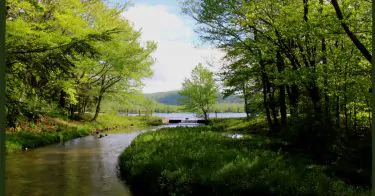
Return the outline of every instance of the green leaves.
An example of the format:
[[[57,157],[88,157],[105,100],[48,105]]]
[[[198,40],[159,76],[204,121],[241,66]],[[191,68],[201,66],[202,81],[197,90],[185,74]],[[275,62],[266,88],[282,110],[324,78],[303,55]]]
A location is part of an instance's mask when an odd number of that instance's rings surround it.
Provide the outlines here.
[[[213,77],[213,73],[206,68],[204,68],[202,64],[200,64],[194,68],[191,75],[191,79],[185,79],[182,89],[179,93],[183,96],[181,102],[184,106],[186,111],[196,112],[199,114],[203,114],[206,120],[208,118],[207,113],[210,112],[211,107],[216,103],[216,95],[218,94],[218,90]]]
[[[369,1],[349,0],[338,1],[343,15],[339,20],[331,2],[318,0],[288,0],[284,1],[272,0],[255,0],[249,1],[227,0],[186,0],[183,5],[185,13],[193,18],[200,25],[198,29],[202,39],[212,44],[226,52],[224,65],[219,73],[227,94],[239,94],[243,96],[248,106],[255,107],[262,103],[262,110],[266,115],[271,128],[279,124],[278,120],[281,116],[284,126],[289,113],[292,118],[299,118],[312,113],[317,116],[323,116],[331,122],[335,121],[337,129],[344,120],[346,129],[357,129],[359,119],[357,110],[364,110],[357,108],[348,110],[348,105],[368,104],[370,99],[367,91],[370,87],[370,65],[356,47],[343,28],[343,22],[367,49],[371,49],[371,7]],[[368,127],[370,122],[361,121],[361,127]],[[349,118],[354,118],[351,125],[347,124]]]
[[[7,16],[7,58],[8,80],[13,82],[8,83],[9,104],[13,111],[20,110],[21,106],[30,102],[45,102],[57,105],[64,110],[70,111],[71,115],[78,111],[81,115],[88,108],[97,104],[98,97],[108,92],[129,91],[140,88],[142,78],[152,75],[150,66],[155,62],[150,55],[157,47],[152,41],[143,45],[139,42],[140,33],[134,30],[127,21],[122,18],[119,10],[107,7],[102,1],[57,0],[53,2],[45,1],[21,1],[11,0],[6,3],[9,8]],[[13,125],[17,116],[8,123]],[[13,114],[9,113],[8,117],[15,114],[21,112],[14,112]],[[36,112],[30,109],[31,113]]]

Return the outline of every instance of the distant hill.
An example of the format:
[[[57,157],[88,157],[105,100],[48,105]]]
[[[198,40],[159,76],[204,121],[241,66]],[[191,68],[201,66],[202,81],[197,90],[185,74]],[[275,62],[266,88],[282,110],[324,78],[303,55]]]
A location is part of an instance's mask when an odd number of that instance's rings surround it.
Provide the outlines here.
[[[183,96],[179,95],[178,91],[169,91],[167,92],[161,92],[145,94],[146,97],[154,100],[160,103],[163,103],[169,105],[179,105],[179,99],[183,98],[181,97]],[[242,104],[244,100],[237,96],[231,96],[225,99],[221,98],[224,96],[220,95],[219,94],[217,101],[219,103],[238,103]]]

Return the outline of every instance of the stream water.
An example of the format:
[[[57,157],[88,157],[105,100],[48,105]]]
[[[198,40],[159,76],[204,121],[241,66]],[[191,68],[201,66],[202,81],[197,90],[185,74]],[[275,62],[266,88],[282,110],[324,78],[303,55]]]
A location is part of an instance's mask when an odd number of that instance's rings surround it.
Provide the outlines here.
[[[110,134],[106,137],[97,140],[94,136],[89,136],[75,139],[61,144],[52,145],[18,153],[12,153],[6,156],[6,195],[23,195],[27,196],[58,195],[67,195],[71,196],[76,195],[126,195],[132,195],[124,183],[118,177],[117,160],[119,155],[141,131],[123,134]]]
[[[191,120],[195,120],[202,119],[202,117],[198,117],[196,114],[192,113],[154,113],[151,115],[164,118],[175,119],[181,119],[183,120],[187,118]],[[246,117],[246,113],[209,113],[209,117],[212,118],[242,118]],[[130,116],[138,116],[139,114],[137,113],[135,114],[127,114]],[[122,115],[126,115],[124,112]]]
[[[123,150],[140,134],[147,131],[153,131],[165,127],[188,126],[197,126],[198,124],[191,124],[172,124],[155,127],[148,130],[125,133],[108,134],[108,136],[98,139],[93,136],[88,136],[71,140],[64,143],[46,146],[22,152],[8,154],[6,158],[6,195],[23,196],[56,196],[63,195],[72,196],[76,195],[83,196],[90,195],[107,196],[130,196],[131,192],[124,182],[118,176],[118,170],[117,165],[118,157]]]
[[[22,152],[8,154],[6,158],[6,195],[24,196],[51,196],[66,195],[70,196],[77,195],[83,196],[88,195],[113,195],[117,196],[121,195],[126,196],[131,195],[131,193],[126,185],[118,176],[118,170],[117,165],[118,157],[125,148],[130,145],[133,139],[144,131],[136,131],[138,132],[115,134],[109,134],[105,137],[100,139],[90,136],[74,139],[61,144],[51,145]],[[194,116],[177,114],[179,116],[171,115],[164,116],[171,118],[194,118]],[[182,125],[180,124],[171,124],[158,127],[146,131],[155,130],[162,127],[173,127]],[[195,126],[198,124],[193,124],[189,123],[182,126]],[[236,117],[240,114],[234,115],[230,114],[231,117]]]

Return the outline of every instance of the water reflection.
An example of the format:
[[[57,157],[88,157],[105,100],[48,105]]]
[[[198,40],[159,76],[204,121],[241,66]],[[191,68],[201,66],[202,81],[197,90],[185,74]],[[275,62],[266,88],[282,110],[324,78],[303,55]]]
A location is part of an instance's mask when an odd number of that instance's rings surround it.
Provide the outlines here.
[[[175,119],[179,119],[183,120],[187,118],[191,120],[195,120],[202,119],[202,118],[193,113],[154,113],[151,115],[164,118]],[[209,117],[212,118],[242,118],[246,117],[246,113],[209,113]],[[137,116],[140,114],[128,114],[130,116]],[[127,114],[122,114],[122,115],[126,115]]]
[[[6,171],[6,181],[7,195],[79,195],[131,195],[130,191],[117,177],[117,170],[116,168],[118,155],[123,151],[140,132],[125,134],[111,134],[101,139],[96,139],[92,136],[72,140],[63,144],[53,145],[28,151],[27,152],[8,154],[6,162],[7,166]]]
[[[127,196],[131,194],[128,188],[117,176],[118,172],[117,165],[118,155],[131,143],[134,138],[145,131],[140,131],[136,132],[124,134],[110,134],[106,137],[97,140],[94,136],[89,136],[68,141],[63,144],[52,145],[23,152],[8,154],[6,160],[6,195],[23,195],[27,196],[74,195],[122,195]],[[182,126],[199,126],[199,124],[193,123],[181,123],[177,124],[172,124],[156,127],[147,131],[154,131],[160,128]]]

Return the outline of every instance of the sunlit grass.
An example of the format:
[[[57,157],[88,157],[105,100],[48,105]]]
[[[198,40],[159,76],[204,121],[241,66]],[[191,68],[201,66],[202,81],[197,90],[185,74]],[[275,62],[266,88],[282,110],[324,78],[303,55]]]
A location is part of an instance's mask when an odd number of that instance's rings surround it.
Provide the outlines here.
[[[301,156],[287,153],[272,148],[272,139],[259,135],[246,136],[239,139],[233,139],[220,132],[212,131],[212,127],[206,127],[165,129],[140,135],[122,154],[119,159],[120,168],[122,176],[130,185],[132,190],[135,194],[146,195],[255,195],[368,195],[368,191],[352,187],[333,177],[329,177],[324,173],[325,167],[317,165]]]

